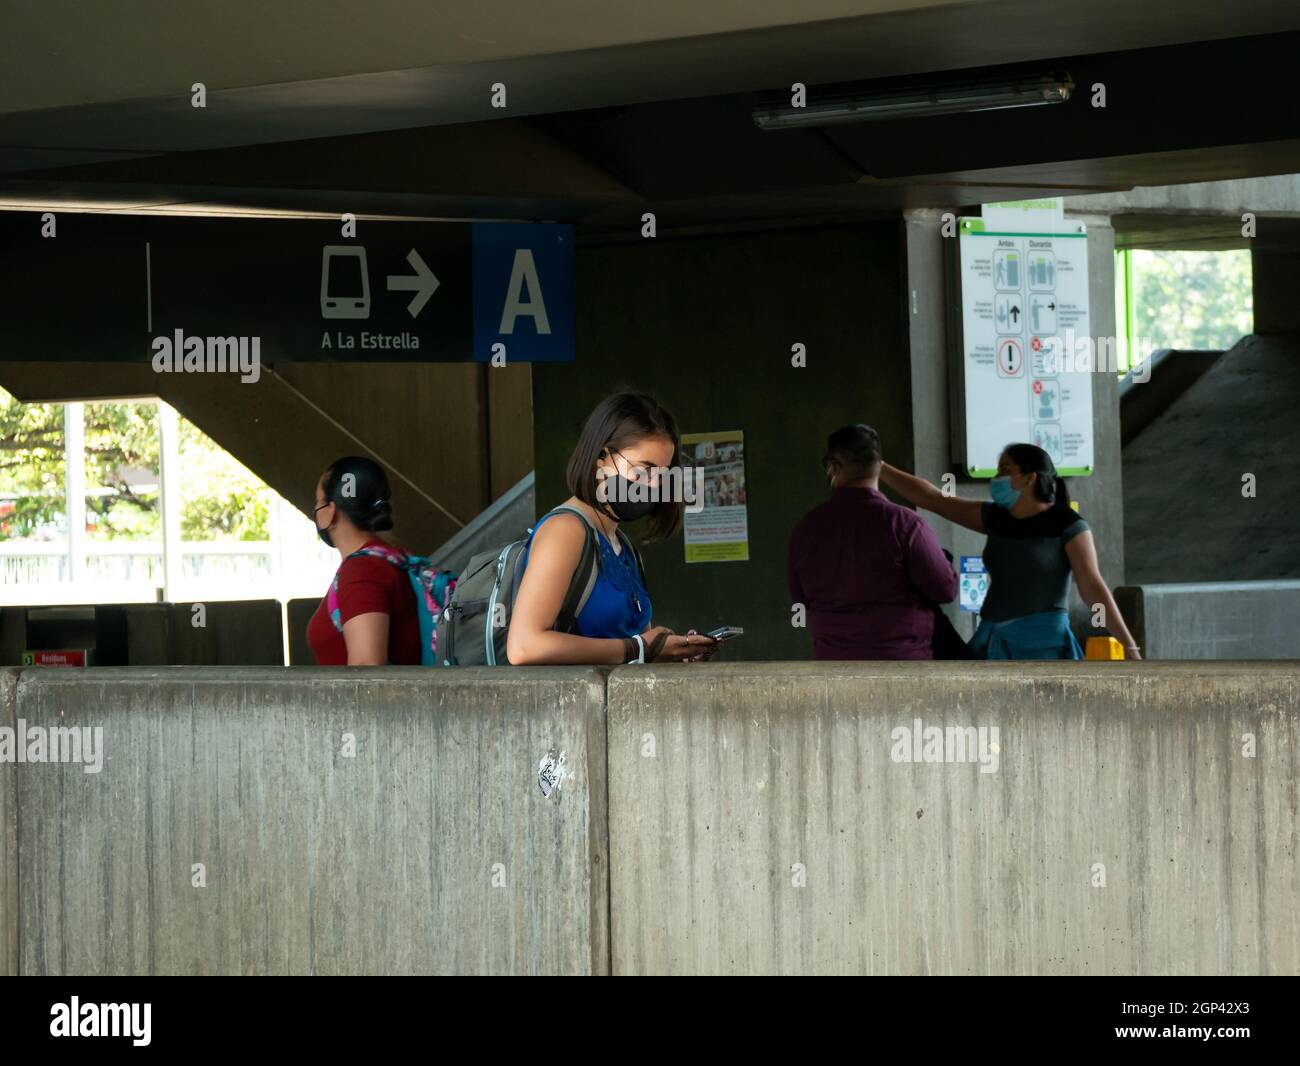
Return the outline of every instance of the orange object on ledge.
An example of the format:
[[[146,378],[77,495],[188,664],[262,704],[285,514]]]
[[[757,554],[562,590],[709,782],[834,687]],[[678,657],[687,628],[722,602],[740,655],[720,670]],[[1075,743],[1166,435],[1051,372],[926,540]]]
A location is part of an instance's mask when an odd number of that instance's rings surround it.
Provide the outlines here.
[[[1112,636],[1097,636],[1087,638],[1085,649],[1085,660],[1124,660],[1126,656],[1122,644]]]

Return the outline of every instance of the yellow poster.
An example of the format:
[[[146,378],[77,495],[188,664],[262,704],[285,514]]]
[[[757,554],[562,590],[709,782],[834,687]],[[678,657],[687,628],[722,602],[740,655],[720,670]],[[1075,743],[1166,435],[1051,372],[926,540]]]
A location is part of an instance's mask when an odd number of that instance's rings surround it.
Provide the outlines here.
[[[685,562],[689,563],[748,561],[747,504],[742,431],[720,431],[711,433],[684,434],[681,439],[682,467],[702,470],[703,499],[688,503],[684,515]]]

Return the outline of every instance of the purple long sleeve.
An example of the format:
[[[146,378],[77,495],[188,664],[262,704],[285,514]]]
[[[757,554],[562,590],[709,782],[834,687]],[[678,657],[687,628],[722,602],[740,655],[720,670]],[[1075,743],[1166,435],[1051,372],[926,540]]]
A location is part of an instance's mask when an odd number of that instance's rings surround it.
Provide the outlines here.
[[[861,488],[835,488],[830,500],[809,512],[794,529],[788,550],[788,580],[792,597],[805,604],[816,659],[930,659],[934,620],[933,604],[950,602],[957,594],[957,580],[932,531],[917,513],[889,502],[878,490]]]

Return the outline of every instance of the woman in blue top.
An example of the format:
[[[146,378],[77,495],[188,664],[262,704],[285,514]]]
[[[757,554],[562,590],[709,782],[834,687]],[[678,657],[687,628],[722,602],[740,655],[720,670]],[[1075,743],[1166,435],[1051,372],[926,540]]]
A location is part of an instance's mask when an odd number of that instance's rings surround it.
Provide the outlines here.
[[[652,626],[652,605],[633,549],[619,529],[620,522],[649,518],[649,541],[672,535],[681,522],[682,500],[657,499],[660,473],[679,466],[679,439],[674,418],[650,396],[622,391],[603,400],[589,417],[567,467],[566,480],[572,494],[560,510],[549,512],[536,526],[522,563],[524,572],[515,601],[506,652],[511,664],[613,664],[631,662],[697,661],[711,654],[718,642],[692,631],[683,637],[662,626]],[[596,530],[599,554],[596,582],[570,633],[554,629],[588,535],[588,524]]]
[[[1099,570],[1093,537],[1088,525],[1071,506],[1068,490],[1048,454],[1036,445],[1009,444],[999,458],[996,477],[990,482],[991,503],[946,496],[933,484],[883,463],[880,480],[907,500],[967,528],[989,535],[983,555],[990,585],[981,612],[981,622],[969,646],[978,659],[1082,659],[1082,653],[1068,623],[1067,602],[1071,573],[1086,605],[1103,608],[1106,628],[1124,644],[1127,658],[1140,659],[1140,652]]]

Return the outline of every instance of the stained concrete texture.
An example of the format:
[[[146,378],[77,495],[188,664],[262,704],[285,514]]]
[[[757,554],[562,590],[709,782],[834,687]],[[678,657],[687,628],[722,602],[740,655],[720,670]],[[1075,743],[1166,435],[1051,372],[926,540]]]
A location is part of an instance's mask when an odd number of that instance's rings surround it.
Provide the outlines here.
[[[1296,973],[1300,968],[1300,850],[1297,846],[1295,782],[1300,771],[1300,673],[1295,664],[955,663],[738,664],[695,670],[659,666],[615,669],[608,685],[613,973],[620,974],[1139,974]],[[924,762],[929,727],[945,729],[939,753],[967,761]]]
[[[1300,336],[1276,337],[1249,336],[1226,353],[1186,393],[1124,449],[1125,582],[1131,585],[1300,578],[1300,521],[1296,506],[1296,457],[1300,450],[1300,423],[1295,414],[1295,398],[1300,395]]]
[[[23,765],[18,776],[22,973],[32,974],[602,973],[608,959],[603,680],[599,670],[257,669],[128,669],[81,672],[27,670],[19,679],[18,708],[29,723],[103,728],[106,762],[98,775],[73,764]],[[545,796],[538,769],[546,758],[559,767]]]

